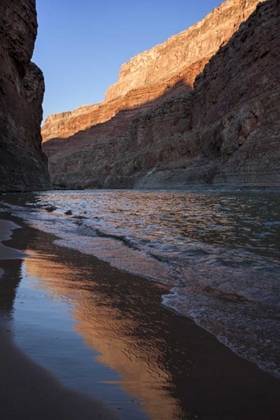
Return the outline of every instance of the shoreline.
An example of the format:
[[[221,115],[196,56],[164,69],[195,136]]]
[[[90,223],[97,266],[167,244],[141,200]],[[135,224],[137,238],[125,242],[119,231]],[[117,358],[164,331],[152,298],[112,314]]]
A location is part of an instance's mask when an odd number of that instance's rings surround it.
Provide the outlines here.
[[[102,418],[115,419],[119,418],[113,410],[100,401],[96,401],[88,396],[69,389],[62,384],[53,374],[40,366],[23,353],[13,342],[11,337],[12,333],[7,324],[2,320],[0,322],[0,349],[1,371],[0,379],[1,401],[0,413],[2,418],[14,420],[28,420],[40,418],[42,420],[56,419],[75,420],[78,418],[93,420]],[[2,241],[8,241],[12,236],[12,231],[18,227],[13,223],[0,218],[0,266],[11,265],[16,261],[27,257],[27,254],[10,247],[3,245]],[[2,268],[0,282],[5,272]],[[10,292],[9,285],[7,286],[7,296]]]
[[[48,420],[51,418],[56,419],[75,420],[79,418],[90,420],[104,418],[113,420],[118,418],[111,409],[107,407],[101,402],[95,401],[91,398],[87,396],[67,388],[60,383],[56,377],[30,359],[17,348],[13,343],[11,337],[11,332],[1,321],[0,326],[0,340],[1,344],[0,349],[1,371],[0,381],[1,399],[1,418],[16,420],[25,420],[37,419]]]
[[[259,369],[258,367],[245,360],[238,357],[222,344],[218,342],[216,338],[199,327],[190,320],[162,307],[156,309],[170,319],[172,335],[171,339],[175,344],[182,334],[186,334],[184,345],[190,353],[189,357],[194,360],[195,365],[189,367],[188,372],[189,378],[187,383],[188,387],[180,390],[177,384],[178,397],[188,407],[190,412],[198,414],[198,418],[217,419],[233,419],[237,418],[244,419],[253,414],[255,419],[267,418],[272,420],[279,411],[280,405],[278,398],[280,387],[280,381]],[[97,266],[96,270],[103,272],[109,277],[116,278],[116,285],[123,282],[127,291],[127,285],[134,282],[137,286],[137,276],[132,275],[113,268],[107,263],[101,262],[94,257],[82,255],[77,251],[69,249],[63,249],[57,245],[53,245],[52,248],[60,263],[72,260],[79,270],[89,264]],[[43,249],[42,243],[52,242],[52,235],[39,231],[31,247],[36,248],[40,253]],[[22,242],[19,229],[8,244],[23,250],[26,236]],[[156,283],[145,280],[139,287],[142,294],[146,285],[152,293],[159,287]],[[172,371],[174,383],[182,381],[182,377]],[[35,232],[36,230],[27,226],[23,223],[24,227],[22,233]],[[157,305],[160,305],[160,297],[164,286],[160,285],[162,290],[158,290]],[[6,219],[16,221],[17,219],[6,214],[1,215]],[[150,418],[161,419],[154,414]],[[66,390],[72,394],[77,392]],[[115,289],[116,297],[120,298]],[[14,419],[24,417],[9,417]],[[123,297],[123,290],[119,295]],[[5,335],[2,334],[3,338],[5,343]],[[113,366],[116,370],[119,366]],[[52,394],[51,398],[56,396]],[[60,251],[62,255],[58,255]],[[144,312],[140,312],[145,316]]]

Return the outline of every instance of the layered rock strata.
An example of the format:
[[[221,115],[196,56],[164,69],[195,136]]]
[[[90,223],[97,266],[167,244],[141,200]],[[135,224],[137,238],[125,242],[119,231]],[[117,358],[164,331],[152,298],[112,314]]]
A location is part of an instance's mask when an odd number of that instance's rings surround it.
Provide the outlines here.
[[[42,104],[44,89],[44,79],[41,70],[31,61],[37,30],[37,22],[35,4],[35,0],[1,0],[0,9],[0,139],[0,191],[20,191],[45,189],[50,187],[49,177],[47,169],[47,160],[41,148],[41,141],[40,126],[42,118]]]
[[[122,66],[119,75],[119,81],[108,89],[105,100],[110,101],[120,96],[124,96],[130,90],[151,84],[177,73],[187,67],[193,64],[203,57],[210,57],[214,55],[222,44],[228,41],[241,24],[254,10],[258,1],[254,0],[231,0],[223,3],[209,14],[201,21],[194,25],[190,28],[170,38],[162,44],[156,46],[150,50],[136,56]]]
[[[240,25],[254,10],[259,0],[228,0],[217,8],[204,19],[185,31],[170,38],[165,42],[136,56],[122,66],[119,75],[119,81],[107,90],[104,103],[90,106],[83,106],[72,112],[65,112],[49,116],[46,120],[42,130],[43,141],[55,138],[67,138],[79,131],[87,129],[94,125],[107,121],[116,115],[120,110],[137,107],[150,101],[160,97],[192,89],[195,78],[202,70],[212,55],[216,53],[221,45],[225,44]]]
[[[69,138],[63,147],[65,140],[60,140],[62,147],[50,158],[50,168],[54,183],[58,186],[72,188],[93,188],[97,187],[114,188],[178,188],[192,185],[265,186],[280,186],[280,180],[280,45],[279,41],[280,21],[280,6],[278,0],[268,0],[259,4],[247,21],[243,23],[227,44],[221,47],[206,66],[204,70],[196,79],[193,90],[158,98],[147,106],[124,110],[109,122],[94,126]]]

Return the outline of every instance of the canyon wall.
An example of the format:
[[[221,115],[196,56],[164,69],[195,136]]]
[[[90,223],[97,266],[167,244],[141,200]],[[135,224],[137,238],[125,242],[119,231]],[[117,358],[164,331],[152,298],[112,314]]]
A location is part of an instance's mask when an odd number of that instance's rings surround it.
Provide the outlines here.
[[[188,85],[183,90],[184,82],[179,79],[159,97],[144,104],[132,108],[126,107],[108,122],[97,124],[66,139],[54,139],[47,142],[44,146],[51,157],[49,166],[53,182],[57,187],[80,188],[179,188],[188,186],[209,185],[222,186],[280,186],[280,89],[280,45],[279,41],[280,19],[279,0],[268,0],[259,4],[247,21],[243,23],[227,44],[223,45],[197,77],[193,87]],[[240,5],[246,2],[234,1]]]
[[[190,66],[203,57],[211,57],[216,53],[220,46],[227,42],[240,25],[254,10],[258,1],[254,0],[231,0],[223,3],[209,14],[201,21],[177,35],[171,37],[165,42],[132,58],[128,63],[123,64],[120,70],[118,82],[109,88],[106,94],[105,100],[108,101],[120,96],[124,96],[130,90],[151,84],[177,73],[185,68]]]
[[[0,9],[0,139],[0,191],[21,191],[45,189],[50,187],[49,176],[47,170],[47,160],[41,148],[41,141],[40,126],[42,118],[42,103],[44,91],[44,79],[41,70],[31,61],[37,30],[37,22],[35,4],[35,0],[1,0]]]
[[[117,114],[120,110],[139,106],[157,98],[176,93],[171,89],[175,84],[176,92],[192,89],[195,78],[202,70],[212,55],[216,53],[221,45],[225,44],[240,25],[254,10],[259,0],[228,0],[215,9],[204,19],[188,29],[170,38],[165,42],[136,56],[122,66],[119,75],[119,81],[107,90],[104,103],[81,107],[71,112],[65,112],[48,116],[42,128],[43,142],[53,138],[67,138],[79,131],[87,129],[94,125],[107,121]]]

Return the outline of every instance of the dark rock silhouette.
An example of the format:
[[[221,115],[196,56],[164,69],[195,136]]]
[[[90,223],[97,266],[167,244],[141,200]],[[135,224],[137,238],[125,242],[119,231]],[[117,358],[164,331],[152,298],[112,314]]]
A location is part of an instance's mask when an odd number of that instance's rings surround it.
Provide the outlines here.
[[[40,126],[42,118],[42,103],[44,91],[44,79],[41,70],[31,61],[37,30],[37,24],[35,4],[35,0],[1,0],[0,9],[0,133],[0,191],[24,191],[38,189],[46,189],[50,187],[49,178],[47,170],[47,160],[41,148]]]

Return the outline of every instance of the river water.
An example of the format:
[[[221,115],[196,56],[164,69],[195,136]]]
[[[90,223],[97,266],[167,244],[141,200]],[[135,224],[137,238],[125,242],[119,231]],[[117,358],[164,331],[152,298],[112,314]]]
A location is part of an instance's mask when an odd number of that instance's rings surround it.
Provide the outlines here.
[[[57,236],[56,243],[61,246],[75,249],[85,254],[93,255],[123,270],[164,283],[171,287],[170,292],[162,297],[162,303],[169,308],[192,319],[199,325],[213,334],[223,343],[241,356],[255,363],[268,372],[280,378],[280,193],[276,191],[224,191],[218,190],[176,191],[147,191],[89,190],[85,191],[58,191],[38,193],[30,196],[24,206],[16,202],[9,204],[14,214],[21,217],[34,227]]]

